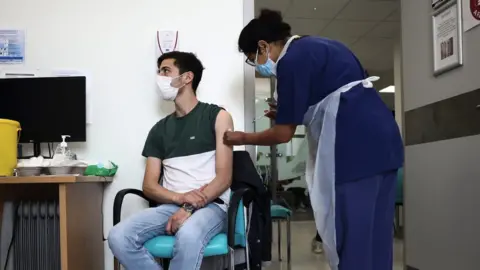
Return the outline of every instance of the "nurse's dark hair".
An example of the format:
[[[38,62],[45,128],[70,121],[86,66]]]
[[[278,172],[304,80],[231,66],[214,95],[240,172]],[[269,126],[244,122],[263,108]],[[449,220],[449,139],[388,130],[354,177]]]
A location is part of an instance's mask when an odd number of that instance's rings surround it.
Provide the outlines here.
[[[291,36],[291,28],[289,24],[284,22],[282,17],[281,12],[267,9],[262,9],[259,16],[251,20],[243,29],[240,34],[238,42],[239,51],[245,53],[255,53],[258,48],[258,43],[261,39],[268,43],[275,42],[286,42],[287,38]]]
[[[179,73],[182,74],[186,72],[192,72],[194,76],[192,82],[192,87],[195,94],[201,80],[204,68],[200,60],[199,60],[194,53],[175,51],[165,53],[160,56],[157,61],[157,68],[160,68],[161,64],[164,60],[170,59],[174,59],[174,65],[179,69]]]

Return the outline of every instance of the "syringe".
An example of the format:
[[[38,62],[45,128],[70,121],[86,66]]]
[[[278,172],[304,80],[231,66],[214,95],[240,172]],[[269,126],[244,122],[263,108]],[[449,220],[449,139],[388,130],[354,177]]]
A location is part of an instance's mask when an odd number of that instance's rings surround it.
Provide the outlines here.
[[[267,116],[264,114],[262,115],[261,115],[255,118],[252,122],[254,123],[259,120]]]

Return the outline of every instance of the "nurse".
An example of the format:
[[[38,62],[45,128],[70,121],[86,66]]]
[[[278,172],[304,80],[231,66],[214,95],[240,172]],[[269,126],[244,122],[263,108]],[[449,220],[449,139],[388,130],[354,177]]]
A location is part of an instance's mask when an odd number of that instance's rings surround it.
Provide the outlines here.
[[[393,233],[396,173],[403,163],[403,146],[399,130],[391,112],[382,101],[371,83],[379,77],[367,77],[366,72],[354,54],[343,43],[320,37],[291,35],[291,27],[284,22],[279,12],[263,9],[260,16],[252,20],[242,31],[238,39],[239,50],[246,55],[246,62],[251,65],[263,76],[275,76],[277,80],[277,103],[267,115],[277,120],[272,128],[257,133],[225,132],[224,143],[231,145],[275,145],[290,141],[298,125],[305,125],[309,146],[306,177],[317,229],[323,241],[324,250],[332,270],[392,270],[393,244]]]

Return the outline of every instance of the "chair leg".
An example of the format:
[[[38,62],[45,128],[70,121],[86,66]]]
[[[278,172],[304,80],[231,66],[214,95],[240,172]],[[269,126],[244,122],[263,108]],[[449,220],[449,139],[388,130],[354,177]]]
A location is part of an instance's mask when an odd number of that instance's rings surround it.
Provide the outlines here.
[[[114,258],[114,270],[120,270],[121,268],[120,261],[119,263],[118,259]]]
[[[291,268],[291,231],[290,216],[288,216],[286,221],[287,231],[287,262],[288,270],[292,269]]]
[[[230,265],[229,269],[231,270],[235,270],[235,264],[234,251],[233,249],[229,247],[229,265]]]
[[[250,261],[249,254],[248,245],[248,241],[245,248],[245,263],[247,268],[245,269],[250,270]]]
[[[400,211],[399,206],[395,206],[395,211],[394,228],[394,234],[397,236],[399,236],[400,222]]]
[[[170,259],[162,259],[161,262],[163,269],[168,270],[169,268],[170,263]]]
[[[282,231],[281,230],[281,220],[277,220],[278,228],[278,233],[277,231],[278,237],[278,260],[281,261],[282,261],[282,257],[281,246],[282,245],[281,238]]]
[[[249,252],[248,233],[249,224],[248,223],[248,218],[251,205],[249,207],[244,209],[246,214],[244,216],[245,228],[244,235],[248,237],[247,238],[245,242],[245,259],[247,270],[250,270],[250,263]]]

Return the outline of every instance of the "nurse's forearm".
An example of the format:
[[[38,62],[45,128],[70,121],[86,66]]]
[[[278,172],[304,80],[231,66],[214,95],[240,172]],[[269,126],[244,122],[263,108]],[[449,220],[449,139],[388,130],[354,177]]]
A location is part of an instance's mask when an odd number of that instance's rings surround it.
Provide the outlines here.
[[[279,144],[278,140],[275,135],[275,133],[272,128],[271,128],[262,132],[250,133],[246,133],[245,138],[245,145],[258,145],[267,146],[272,145]]]
[[[285,143],[289,142],[292,138],[294,134],[296,129],[296,125],[276,125],[271,128],[261,132],[251,133],[245,133],[245,145],[258,145],[267,146]]]

